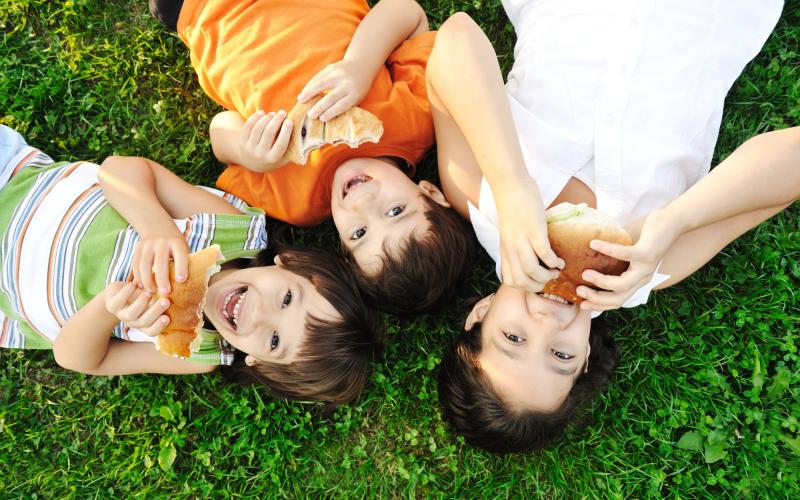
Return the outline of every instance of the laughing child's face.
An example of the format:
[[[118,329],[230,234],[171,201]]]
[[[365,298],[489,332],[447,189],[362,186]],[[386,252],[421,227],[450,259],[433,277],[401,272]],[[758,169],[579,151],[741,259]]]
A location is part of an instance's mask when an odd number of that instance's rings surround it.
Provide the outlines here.
[[[343,163],[335,173],[332,185],[331,210],[335,224],[342,242],[352,255],[361,270],[370,275],[376,274],[382,267],[383,257],[388,251],[393,257],[399,253],[404,242],[411,238],[421,238],[431,227],[425,215],[426,206],[423,197],[428,197],[443,206],[450,207],[440,190],[428,181],[422,181],[417,185],[397,167],[385,160],[370,158],[356,158]]]
[[[589,351],[590,311],[581,310],[576,304],[563,303],[563,299],[551,298],[501,284],[496,294],[480,301],[470,314],[465,325],[468,330],[477,322],[481,322],[482,347],[478,360],[481,368],[500,397],[513,409],[547,413],[552,413],[560,407],[578,377],[586,367]]]
[[[204,307],[204,314],[222,336],[235,348],[248,354],[247,364],[259,361],[288,365],[295,361],[305,338],[306,322],[309,316],[322,320],[337,320],[342,318],[335,309],[316,289],[309,280],[277,265],[219,271],[211,279]],[[276,257],[276,265],[280,262]]]

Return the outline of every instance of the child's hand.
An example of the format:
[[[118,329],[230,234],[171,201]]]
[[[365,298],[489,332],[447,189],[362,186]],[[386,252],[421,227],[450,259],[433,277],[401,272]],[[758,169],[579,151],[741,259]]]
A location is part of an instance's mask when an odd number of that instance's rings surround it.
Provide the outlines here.
[[[290,142],[293,123],[288,119],[285,111],[272,112],[268,113],[259,110],[248,118],[241,130],[239,138],[239,145],[242,164],[249,169],[258,172],[266,172],[274,170],[289,162],[283,158]]]
[[[157,290],[159,294],[164,295],[169,294],[171,290],[169,276],[169,263],[171,258],[174,262],[175,275],[177,282],[182,282],[188,277],[188,247],[185,239],[173,224],[173,231],[169,234],[142,235],[135,248],[132,262],[133,282],[141,285],[147,292],[153,292]]]
[[[538,195],[538,186],[530,178],[517,180],[513,187],[505,189],[495,197],[497,206],[501,248],[501,271],[503,283],[534,292],[540,292],[546,282],[557,277],[559,273],[556,268],[564,268],[564,262],[552,251],[547,235],[547,227],[544,209]],[[540,258],[544,266],[539,263]]]
[[[169,324],[169,318],[164,313],[168,308],[170,303],[168,299],[164,298],[153,300],[153,293],[138,289],[133,283],[113,282],[108,285],[105,291],[105,304],[107,311],[115,316],[128,327],[136,328],[151,336],[156,336]]]
[[[327,91],[324,97],[309,110],[308,114],[309,118],[318,118],[324,122],[332,119],[348,110],[361,102],[368,92],[375,75],[366,70],[362,65],[354,61],[343,60],[329,65],[312,78],[298,96],[298,102],[304,102],[321,93]]]
[[[581,285],[575,292],[587,300],[581,303],[581,308],[602,311],[619,308],[640,288],[651,280],[660,262],[668,250],[680,235],[680,230],[665,217],[663,211],[654,211],[646,218],[637,242],[633,246],[622,245],[596,240],[590,241],[590,247],[601,253],[630,263],[628,269],[619,276],[604,275],[592,270],[583,271],[583,279],[606,291],[600,291]]]

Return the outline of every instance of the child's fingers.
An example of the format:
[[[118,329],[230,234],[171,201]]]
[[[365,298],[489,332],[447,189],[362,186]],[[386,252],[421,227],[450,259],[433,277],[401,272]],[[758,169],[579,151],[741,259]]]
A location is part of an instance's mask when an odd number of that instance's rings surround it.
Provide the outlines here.
[[[126,283],[125,285],[109,296],[106,297],[106,307],[109,312],[115,314],[124,307],[137,289],[133,283]]]
[[[630,262],[633,258],[633,246],[630,246],[615,244],[600,240],[591,240],[589,246],[594,250],[611,257]]]
[[[320,93],[330,89],[328,77],[328,67],[327,67],[318,73],[307,83],[298,96],[298,101],[303,103]]]
[[[266,113],[262,110],[258,110],[247,118],[241,129],[241,138],[246,142],[250,137],[254,126]]]
[[[324,122],[330,120],[352,108],[354,104],[349,96],[345,96],[330,106],[327,110],[320,114],[319,119]]]
[[[149,328],[155,324],[160,324],[159,320],[169,307],[170,302],[167,298],[162,298],[147,306],[130,325],[143,330]],[[163,326],[160,326],[155,332],[155,334],[159,333],[167,323],[163,321]]]
[[[559,273],[548,269],[539,264],[539,260],[533,248],[523,248],[523,250],[519,255],[520,264],[525,275],[540,283],[545,283],[548,281],[557,277]]]
[[[177,282],[182,282],[186,280],[188,276],[188,251],[185,243],[180,242],[176,242],[171,245],[171,252],[174,264],[174,269],[175,277]]]
[[[276,136],[286,116],[286,111],[281,110],[270,119],[263,131],[258,144],[258,148],[265,153],[271,150],[276,138]]]
[[[587,309],[592,306],[597,307],[618,308],[624,303],[627,298],[626,294],[621,293],[605,292],[595,290],[585,286],[579,286],[576,290],[577,295],[587,300],[581,304],[582,309]],[[587,302],[590,303],[586,306],[582,305]]]
[[[319,100],[308,112],[308,116],[313,119],[317,118],[324,112],[330,108],[330,107],[345,96],[340,90],[332,90]]]
[[[138,263],[140,259],[140,245],[137,244],[135,247],[132,259],[132,271],[133,277],[132,281],[134,284],[141,285],[139,269]]]
[[[587,270],[582,273],[582,278],[599,288],[612,291],[619,291],[629,288],[629,279],[625,279],[621,276],[605,275],[593,270]]]
[[[557,256],[550,246],[549,241],[546,239],[533,241],[533,248],[539,258],[545,265],[547,267],[551,269],[563,269],[565,262]]]
[[[117,317],[126,324],[130,324],[136,321],[142,314],[148,306],[149,302],[153,295],[148,292],[141,292],[135,298],[122,308],[118,310]],[[136,326],[135,324],[130,326]]]
[[[580,308],[584,310],[589,310],[597,312],[604,312],[609,310],[618,309],[618,306],[605,306],[597,304],[588,301],[584,301],[580,303]]]
[[[510,258],[506,259],[507,266],[503,271],[504,282],[514,287],[535,292],[542,291],[544,281],[538,280],[529,275],[519,257],[512,254]],[[508,272],[508,278],[506,281],[506,269]]]
[[[141,252],[141,257],[138,263],[139,271],[139,278],[144,289],[152,292],[155,290],[153,278],[153,263],[154,257],[152,249],[148,248],[144,248]]]
[[[258,145],[262,138],[265,129],[274,117],[274,113],[270,113],[264,115],[255,122],[257,123],[254,124],[247,142],[249,148],[254,149],[258,147]]]
[[[284,156],[288,147],[291,137],[293,123],[290,119],[285,119],[282,124],[280,130],[271,150],[271,152],[275,157],[280,158]]]
[[[161,315],[152,322],[147,326],[140,328],[142,332],[151,337],[157,336],[169,323],[169,317],[165,315]]]
[[[157,288],[159,293],[164,295],[169,294],[171,288],[169,278],[169,248],[160,245],[156,250],[154,257],[153,271]]]

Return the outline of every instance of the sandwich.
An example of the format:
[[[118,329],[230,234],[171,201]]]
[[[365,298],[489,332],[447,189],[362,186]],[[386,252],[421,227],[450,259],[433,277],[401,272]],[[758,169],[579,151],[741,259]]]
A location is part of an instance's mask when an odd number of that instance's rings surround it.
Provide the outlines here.
[[[223,259],[219,245],[213,245],[202,250],[189,255],[188,264],[188,276],[185,282],[180,283],[175,280],[174,266],[171,262],[169,272],[171,291],[169,295],[170,305],[165,314],[169,317],[170,323],[158,335],[155,343],[156,349],[163,353],[186,358],[198,350],[202,341],[200,330],[203,325],[202,309],[210,277],[220,270],[219,262]]]
[[[576,288],[581,285],[595,288],[592,284],[582,279],[582,273],[589,268],[605,275],[621,275],[628,267],[629,263],[613,258],[591,249],[588,244],[595,239],[623,245],[632,245],[631,238],[622,226],[609,217],[583,203],[576,205],[569,203],[562,203],[546,211],[548,236],[552,250],[566,262],[558,277],[547,282],[540,293],[554,295],[576,304],[585,300],[576,294]]]
[[[347,144],[353,149],[365,142],[377,143],[383,134],[383,124],[375,115],[359,107],[354,107],[331,120],[324,122],[318,119],[312,119],[307,116],[308,111],[323,97],[318,96],[304,103],[297,103],[289,112],[287,118],[293,122],[292,134],[284,158],[296,164],[305,165],[310,152],[327,144]]]

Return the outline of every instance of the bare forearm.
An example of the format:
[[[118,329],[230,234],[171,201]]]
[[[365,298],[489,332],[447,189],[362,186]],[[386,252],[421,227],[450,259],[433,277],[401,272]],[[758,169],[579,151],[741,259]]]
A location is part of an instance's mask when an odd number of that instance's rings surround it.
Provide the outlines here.
[[[239,165],[243,165],[240,153],[239,142],[239,136],[245,120],[239,113],[231,111],[225,111],[214,116],[210,125],[209,131],[212,149],[215,156],[219,161],[227,165],[234,164]]]
[[[791,203],[800,196],[800,127],[759,135],[747,141],[695,185],[665,208],[666,214],[677,224],[681,224],[681,232],[684,233],[737,216],[773,207],[779,207]]]
[[[359,62],[374,75],[386,61],[391,52],[405,40],[417,32],[427,31],[427,19],[422,8],[414,0],[380,0],[360,23],[356,30],[345,54],[344,60]]]
[[[99,172],[100,184],[109,203],[142,235],[160,231],[174,231],[175,227],[170,215],[161,203],[156,192],[156,179],[148,162],[142,158],[130,157],[109,157],[103,163]]]
[[[481,29],[466,15],[458,14],[450,18],[440,29],[427,68],[429,85],[457,124],[468,143],[475,158],[497,197],[506,187],[515,185],[518,179],[528,177],[506,95],[501,73],[493,47]]]
[[[111,332],[119,320],[106,309],[104,302],[104,292],[95,297],[68,320],[60,332],[53,345],[54,356],[59,365],[75,371],[90,373],[97,369],[101,364],[106,356],[109,346]]]

